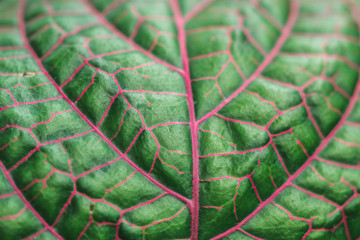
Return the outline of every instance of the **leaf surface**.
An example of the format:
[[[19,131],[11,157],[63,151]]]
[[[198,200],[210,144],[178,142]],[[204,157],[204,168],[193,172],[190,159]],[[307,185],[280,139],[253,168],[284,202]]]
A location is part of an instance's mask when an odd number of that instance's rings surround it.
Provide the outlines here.
[[[0,232],[4,239],[309,239],[357,239],[360,235],[360,166],[360,88],[359,3],[355,1],[266,0],[252,1],[213,0],[153,1],[91,0],[64,1],[60,0],[3,0],[0,5]]]

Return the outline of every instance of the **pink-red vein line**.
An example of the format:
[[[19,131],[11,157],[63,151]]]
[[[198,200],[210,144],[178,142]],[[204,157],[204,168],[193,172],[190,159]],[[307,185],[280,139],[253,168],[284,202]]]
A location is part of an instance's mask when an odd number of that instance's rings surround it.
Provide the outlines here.
[[[245,82],[245,83],[213,110],[200,119],[198,120],[198,124],[202,122],[212,116],[221,109],[228,103],[232,100],[248,86],[252,81],[258,77],[261,73],[271,62],[276,56],[279,52],[285,42],[290,35],[298,15],[299,7],[299,2],[296,0],[292,1],[292,2],[288,20],[283,30],[281,35],[273,48],[269,54],[257,69]]]
[[[0,160],[0,167],[2,171],[3,171],[5,176],[19,197],[24,203],[28,209],[32,212],[45,227],[47,229],[57,238],[62,240],[63,238],[46,222],[33,207],[29,202],[23,195],[19,188],[18,188],[8,172],[2,162]],[[21,4],[20,7],[21,9]]]
[[[25,46],[31,54],[44,74],[55,87],[57,90],[79,115],[106,143],[111,147],[127,162],[139,172],[147,178],[156,185],[165,191],[169,194],[191,205],[191,201],[185,197],[170,189],[165,186],[150,176],[150,175],[140,168],[122,153],[97,127],[82,113],[55,82],[44,67],[40,59],[30,45],[26,36],[25,24],[21,14],[21,20],[20,18],[19,23],[21,33]],[[26,0],[21,0],[23,7],[25,7]],[[22,15],[24,10],[23,8],[21,13]]]
[[[200,13],[202,11],[211,4],[215,0],[203,0],[190,10],[184,17],[184,21],[186,22],[190,20]]]
[[[186,87],[187,93],[187,99],[189,108],[189,112],[191,132],[192,143],[193,171],[193,198],[192,205],[189,205],[191,212],[192,217],[191,232],[191,239],[197,239],[198,227],[199,203],[199,165],[198,142],[198,137],[197,135],[198,129],[196,124],[195,113],[191,83],[189,64],[186,42],[185,23],[184,19],[182,16],[181,11],[178,0],[172,0],[170,3],[173,11],[175,23],[177,27],[180,47],[180,51],[183,62],[184,71],[183,75]]]
[[[360,93],[360,79],[359,77],[356,88],[352,97],[350,101],[346,111],[341,118],[341,119],[335,127],[319,146],[314,153],[293,175],[289,177],[287,181],[279,188],[265,201],[254,211],[234,227],[219,235],[213,238],[213,240],[221,238],[237,230],[241,227],[258,213],[262,209],[283,191],[287,187],[291,184],[293,180],[303,172],[326,146],[328,143],[334,136],[339,129],[339,128],[343,126],[346,121],[347,117],[349,116],[353,109],[357,101],[357,99]]]
[[[81,0],[81,1],[88,9],[98,20],[99,22],[105,26],[117,36],[124,40],[125,41],[135,49],[140,52],[157,62],[167,67],[172,70],[182,74],[184,71],[170,64],[165,61],[160,59],[152,54],[151,52],[147,51],[143,48],[134,42],[134,41],[127,37],[115,27],[99,12],[87,1],[89,0]]]

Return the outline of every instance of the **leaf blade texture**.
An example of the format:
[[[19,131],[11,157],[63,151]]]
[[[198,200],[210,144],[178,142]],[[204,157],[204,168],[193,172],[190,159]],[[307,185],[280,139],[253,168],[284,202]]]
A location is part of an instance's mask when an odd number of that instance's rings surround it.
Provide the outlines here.
[[[359,238],[360,144],[359,66],[360,62],[359,29],[359,1],[262,0],[256,1],[183,0],[133,1],[83,0],[71,1],[49,0],[0,1],[0,166],[0,232],[4,239],[350,239]]]

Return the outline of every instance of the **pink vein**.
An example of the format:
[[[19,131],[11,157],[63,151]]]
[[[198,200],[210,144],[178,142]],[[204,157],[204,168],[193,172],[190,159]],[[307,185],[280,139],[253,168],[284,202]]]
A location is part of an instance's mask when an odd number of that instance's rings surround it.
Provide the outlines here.
[[[247,79],[245,83],[213,110],[200,119],[198,120],[198,124],[204,121],[213,115],[221,109],[228,103],[232,100],[250,84],[253,80],[257,78],[266,67],[270,64],[273,59],[278,53],[287,39],[290,35],[298,15],[299,3],[298,1],[293,1],[291,7],[289,18],[285,27],[284,28],[282,33],[275,45],[269,54],[249,79]]]
[[[213,0],[203,0],[192,8],[192,10],[187,13],[184,17],[185,22],[186,22],[193,18],[197,15],[207,7],[213,2],[215,1]]]
[[[360,93],[360,79],[359,77],[356,88],[352,97],[350,101],[346,111],[341,118],[341,119],[335,127],[319,146],[314,153],[293,175],[289,177],[287,181],[279,188],[265,201],[249,215],[245,218],[238,224],[234,227],[219,235],[212,239],[219,239],[237,230],[252,218],[262,209],[283,191],[287,186],[291,185],[292,181],[304,171],[311,163],[323,149],[334,136],[339,129],[339,128],[343,126],[346,121],[347,117],[349,116],[353,109],[356,103],[358,96]]]
[[[184,71],[170,64],[165,61],[158,58],[151,53],[151,52],[147,51],[140,46],[135,43],[134,41],[127,37],[110,23],[106,20],[106,18],[93,7],[88,1],[89,0],[81,0],[81,1],[95,17],[97,17],[98,21],[112,31],[115,35],[119,37],[125,41],[133,47],[133,48],[142,53],[148,57],[172,70],[182,74]]]
[[[241,232],[248,236],[257,240],[264,240],[248,233],[241,229],[239,229]]]
[[[197,239],[198,227],[199,205],[199,161],[197,133],[198,133],[198,128],[196,124],[195,113],[193,98],[193,94],[191,86],[191,82],[189,66],[189,62],[186,43],[185,22],[181,14],[181,10],[178,1],[174,0],[170,2],[174,15],[174,19],[178,30],[179,41],[180,47],[180,51],[183,62],[184,72],[183,77],[184,77],[187,93],[187,97],[189,109],[190,124],[191,130],[192,145],[193,155],[192,153],[193,161],[193,198],[192,205],[189,205],[191,213],[192,218],[191,231],[191,239]]]
[[[360,165],[353,165],[337,162],[325,159],[319,158],[317,158],[318,161],[326,163],[330,165],[332,165],[344,168],[356,169],[360,169]]]
[[[39,214],[32,206],[23,195],[19,188],[18,188],[8,172],[2,162],[0,160],[0,167],[2,171],[3,171],[5,176],[11,185],[14,189],[17,194],[24,203],[26,206],[38,219],[45,227],[47,229],[56,237],[59,239],[63,239],[53,228],[48,225],[48,224]]]
[[[20,30],[25,46],[31,54],[44,74],[55,87],[61,95],[72,107],[87,124],[112,148],[128,163],[152,182],[159,187],[165,191],[169,194],[185,202],[191,206],[191,201],[185,197],[170,189],[163,185],[153,178],[147,173],[140,168],[122,153],[103,133],[92,123],[90,121],[75,105],[67,96],[51,77],[42,64],[40,59],[35,52],[31,47],[26,36],[25,24],[23,18],[24,11],[24,7],[26,3],[26,0],[22,0],[21,3],[22,7],[20,7],[20,11],[19,20],[20,18],[19,24]]]

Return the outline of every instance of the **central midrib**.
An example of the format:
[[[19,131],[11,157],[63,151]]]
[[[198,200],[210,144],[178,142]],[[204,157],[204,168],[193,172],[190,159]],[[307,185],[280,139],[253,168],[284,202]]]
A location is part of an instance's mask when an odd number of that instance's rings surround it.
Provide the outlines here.
[[[186,39],[185,26],[185,21],[182,15],[178,0],[174,0],[170,1],[171,7],[173,11],[175,23],[177,27],[179,43],[180,47],[180,54],[183,61],[183,67],[184,71],[183,76],[185,82],[187,94],[187,98],[189,110],[192,144],[193,170],[193,196],[191,210],[191,239],[198,239],[199,209],[199,165],[198,142],[198,137],[197,135],[198,129],[195,116],[195,110],[193,98],[193,92],[192,90],[190,73],[189,62],[187,51]]]

